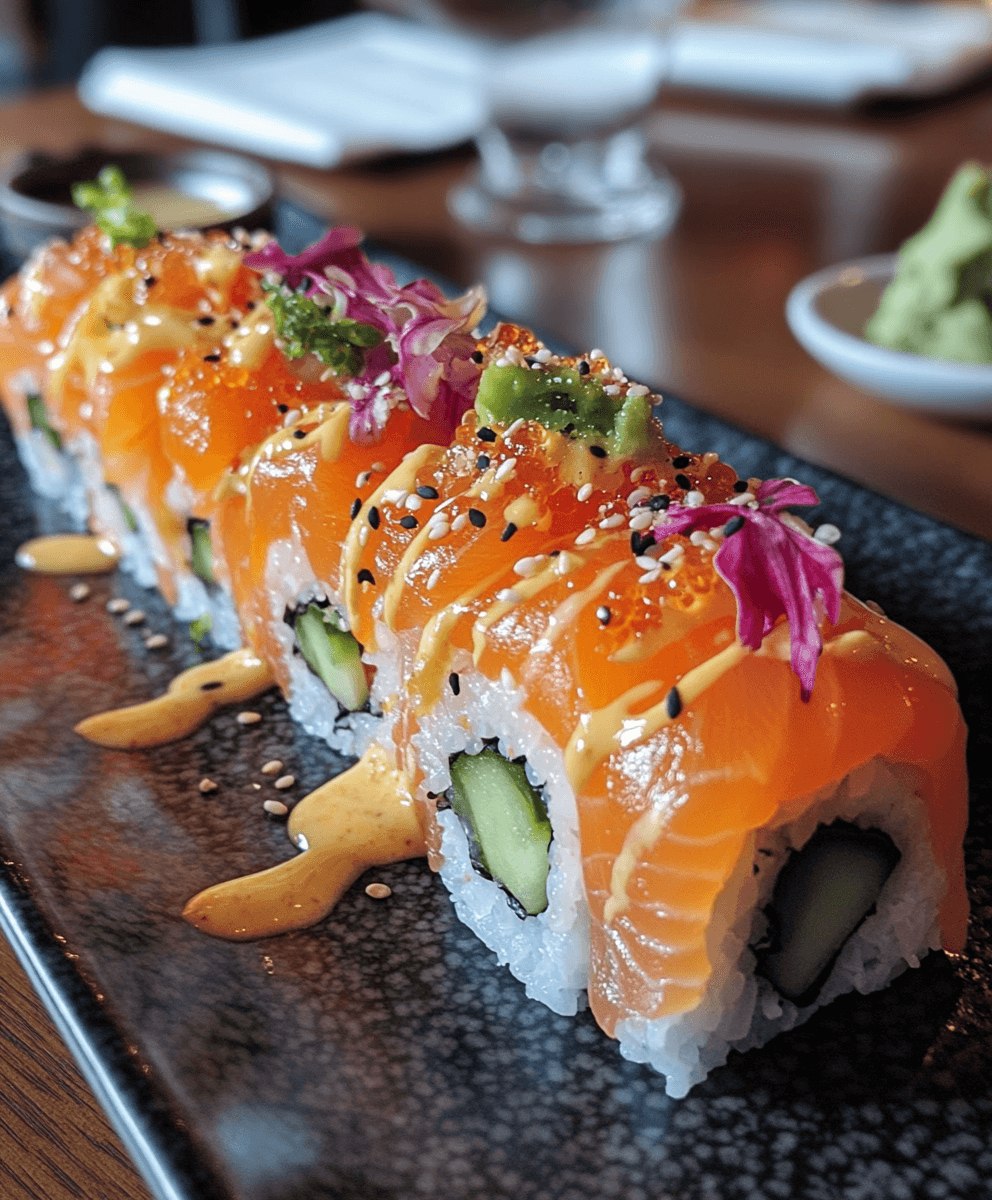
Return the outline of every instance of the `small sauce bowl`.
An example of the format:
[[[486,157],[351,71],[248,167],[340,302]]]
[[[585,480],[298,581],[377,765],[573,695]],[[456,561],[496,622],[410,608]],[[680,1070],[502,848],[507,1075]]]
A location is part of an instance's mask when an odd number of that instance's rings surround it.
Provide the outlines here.
[[[211,150],[196,150],[173,154],[119,153],[89,148],[71,159],[57,159],[35,154],[14,161],[0,176],[0,228],[7,251],[15,260],[25,259],[36,246],[54,237],[70,238],[91,220],[90,214],[72,205],[71,188],[74,183],[94,179],[102,167],[112,164],[120,167],[133,189],[136,205],[150,212],[162,229],[230,229],[240,225],[249,228],[270,228],[273,216],[274,181],[263,166],[242,156]]]
[[[884,289],[895,273],[897,255],[891,254],[863,258],[829,267],[806,278],[793,289],[786,302],[786,319],[793,334],[808,353],[833,374],[863,390],[905,406],[940,415],[970,417],[992,415],[992,364],[977,364],[935,359],[880,347],[863,338],[866,323],[875,312]]]

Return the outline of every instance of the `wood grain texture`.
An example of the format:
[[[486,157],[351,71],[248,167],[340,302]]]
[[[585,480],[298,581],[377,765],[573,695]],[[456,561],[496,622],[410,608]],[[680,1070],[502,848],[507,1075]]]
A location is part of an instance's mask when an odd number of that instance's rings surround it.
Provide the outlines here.
[[[151,1200],[148,1191],[100,1109],[6,941],[0,938],[0,1195],[6,1200]]]

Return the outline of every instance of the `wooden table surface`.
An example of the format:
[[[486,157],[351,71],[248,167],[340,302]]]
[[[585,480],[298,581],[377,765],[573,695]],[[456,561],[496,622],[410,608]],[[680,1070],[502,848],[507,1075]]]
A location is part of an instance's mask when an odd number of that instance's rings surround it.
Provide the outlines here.
[[[798,280],[821,266],[859,255],[892,250],[925,220],[946,180],[961,160],[987,157],[992,119],[992,87],[984,86],[920,106],[887,105],[856,114],[782,108],[684,95],[669,96],[649,122],[654,147],[684,189],[684,210],[675,231],[662,242],[596,247],[534,249],[468,238],[455,227],[445,210],[445,191],[472,165],[469,152],[320,171],[295,167],[277,167],[283,191],[331,220],[361,225],[369,235],[464,284],[482,278],[499,310],[578,347],[600,346],[629,372],[839,472],[984,537],[992,537],[992,426],[945,422],[883,404],[831,378],[794,343],[782,317],[786,294]],[[148,1194],[4,942],[0,938],[0,1196],[8,1200],[145,1200]],[[118,149],[174,147],[177,139],[85,113],[69,89],[29,96],[0,106],[0,155],[30,148],[69,153],[85,143]]]

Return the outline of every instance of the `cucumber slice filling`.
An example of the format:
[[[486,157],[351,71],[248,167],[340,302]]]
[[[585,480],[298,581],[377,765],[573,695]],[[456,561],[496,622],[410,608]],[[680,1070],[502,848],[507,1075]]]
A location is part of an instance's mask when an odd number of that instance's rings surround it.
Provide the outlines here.
[[[297,615],[293,623],[298,645],[303,658],[323,682],[333,697],[348,711],[356,711],[365,705],[369,696],[368,684],[361,658],[362,648],[350,632],[341,629],[337,615],[330,609],[311,602],[305,610]]]
[[[820,826],[801,850],[793,853],[779,872],[771,902],[765,910],[770,925],[767,945],[756,949],[759,960],[758,971],[765,976],[782,996],[801,1006],[814,1002],[845,942],[873,910],[885,884],[902,856],[890,837],[880,829],[864,829],[839,819],[829,826]]]
[[[212,549],[209,530],[209,522],[198,518],[191,518],[188,523],[188,530],[192,547],[190,565],[192,572],[205,583],[209,585],[215,584],[216,580],[212,568]]]
[[[547,908],[548,851],[552,837],[551,825],[541,795],[528,781],[523,761],[509,762],[494,749],[487,748],[477,755],[462,754],[451,760],[452,807],[468,826],[476,849],[479,865],[517,901],[526,915],[536,915]]]

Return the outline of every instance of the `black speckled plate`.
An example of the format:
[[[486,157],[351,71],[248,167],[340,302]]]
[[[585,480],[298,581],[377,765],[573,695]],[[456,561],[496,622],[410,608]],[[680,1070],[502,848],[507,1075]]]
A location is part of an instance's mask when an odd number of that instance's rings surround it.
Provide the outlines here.
[[[351,890],[331,917],[310,931],[252,944],[229,944],[202,937],[178,917],[186,898],[209,883],[275,863],[291,854],[283,824],[263,815],[260,764],[278,756],[296,776],[299,797],[345,764],[293,726],[274,693],[257,703],[263,722],[242,728],[227,710],[182,744],[131,754],[102,751],[72,735],[72,723],[93,711],[155,695],[196,652],[157,597],[116,576],[97,580],[87,602],[73,604],[67,580],[27,576],[11,565],[15,544],[59,520],[31,497],[5,431],[0,444],[0,920],[153,1191],[163,1200],[415,1200],[636,1200],[963,1197],[987,1193],[992,1170],[992,1117],[989,932],[992,847],[987,762],[992,644],[992,549],[669,400],[664,411],[668,433],[690,449],[716,449],[744,475],[795,476],[816,486],[824,503],[818,516],[842,526],[850,587],[932,642],[957,674],[972,735],[973,819],[967,847],[974,920],[969,952],[953,963],[935,954],[879,995],[844,998],[765,1049],[732,1059],[682,1101],[672,1101],[650,1069],[625,1062],[587,1014],[564,1019],[525,999],[522,988],[456,920],[444,888],[420,861],[374,871]],[[104,611],[110,595],[125,595],[148,612],[148,626],[172,634],[173,651],[148,652],[140,635]],[[393,887],[388,902],[370,901],[362,887],[373,877]],[[196,784],[206,774],[221,786],[203,797]],[[298,241],[313,232],[296,213]]]

